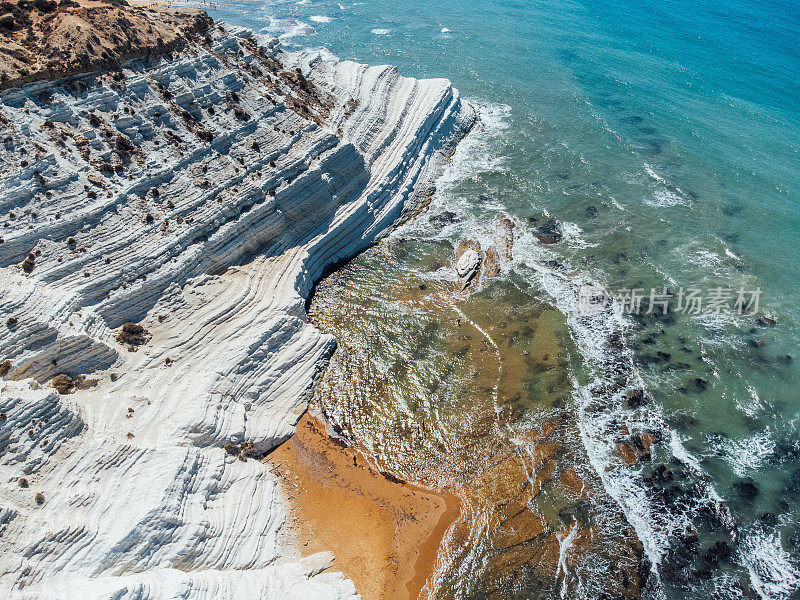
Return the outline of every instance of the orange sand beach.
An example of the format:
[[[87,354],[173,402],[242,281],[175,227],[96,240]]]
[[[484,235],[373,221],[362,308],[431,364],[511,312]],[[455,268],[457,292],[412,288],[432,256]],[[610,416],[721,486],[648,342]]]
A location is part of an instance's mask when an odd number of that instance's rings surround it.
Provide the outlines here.
[[[350,577],[364,600],[416,600],[434,568],[443,537],[460,515],[459,499],[452,495],[440,494],[409,484],[391,480],[371,467],[362,453],[331,437],[319,417],[306,412],[298,424],[296,434],[263,460],[278,474],[290,508],[290,525],[303,555],[332,550],[336,558],[332,568]]]

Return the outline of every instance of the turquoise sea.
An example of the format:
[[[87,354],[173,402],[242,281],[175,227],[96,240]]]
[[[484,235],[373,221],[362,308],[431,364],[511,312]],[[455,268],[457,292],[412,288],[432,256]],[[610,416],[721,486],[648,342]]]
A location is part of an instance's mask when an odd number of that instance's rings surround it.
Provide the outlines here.
[[[324,47],[343,58],[397,66],[405,76],[450,78],[464,97],[479,105],[485,123],[467,155],[451,168],[435,202],[465,219],[444,237],[492,232],[496,218],[509,215],[519,223],[546,214],[558,220],[563,239],[545,249],[521,236],[515,249],[514,282],[527,282],[565,314],[582,360],[574,364],[573,410],[581,417],[583,439],[592,464],[603,469],[603,427],[642,406],[596,409],[586,397],[604,367],[598,325],[580,317],[569,294],[542,270],[542,264],[599,284],[613,293],[630,288],[667,290],[676,297],[680,289],[699,288],[705,300],[714,288],[731,289],[733,306],[738,290],[761,291],[757,313],[738,315],[733,311],[627,316],[622,320],[634,375],[648,391],[647,418],[667,431],[650,463],[635,467],[631,476],[648,479],[658,463],[683,468],[687,478],[656,490],[609,475],[603,481],[630,519],[657,575],[646,593],[667,598],[797,598],[800,583],[800,307],[800,4],[788,1],[644,1],[636,2],[533,0],[420,1],[400,0],[265,2],[247,0],[211,10],[212,16],[276,35],[289,47]]]

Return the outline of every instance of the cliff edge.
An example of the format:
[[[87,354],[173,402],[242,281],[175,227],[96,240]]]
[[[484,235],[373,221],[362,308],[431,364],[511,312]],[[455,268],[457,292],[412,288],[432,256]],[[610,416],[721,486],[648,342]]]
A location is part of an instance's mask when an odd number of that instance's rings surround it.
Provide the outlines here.
[[[168,47],[182,39],[179,52],[155,51],[145,43],[113,58],[113,70],[76,66],[81,74],[52,80],[60,71],[42,55],[27,74],[9,78],[0,96],[0,552],[0,595],[16,598],[357,598],[353,584],[341,574],[328,572],[333,557],[325,552],[301,559],[281,534],[286,514],[276,478],[258,458],[291,435],[334,341],[307,323],[303,302],[323,269],[368,247],[427,191],[442,162],[476,118],[447,80],[416,80],[400,76],[393,66],[369,67],[315,52],[286,53],[275,39],[217,23],[206,27],[203,13],[135,10],[161,23],[158,34],[130,33]],[[65,2],[55,10],[62,23],[94,8]],[[100,22],[131,9],[106,6]],[[94,27],[87,40],[106,35]]]

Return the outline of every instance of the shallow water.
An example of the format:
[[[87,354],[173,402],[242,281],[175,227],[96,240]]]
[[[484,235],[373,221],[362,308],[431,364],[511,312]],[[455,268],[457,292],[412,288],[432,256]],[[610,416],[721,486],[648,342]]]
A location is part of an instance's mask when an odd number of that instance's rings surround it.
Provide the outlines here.
[[[573,390],[570,374],[579,360],[563,315],[522,289],[513,276],[485,279],[479,287],[461,292],[451,273],[453,246],[438,237],[426,214],[420,221],[398,231],[318,284],[309,317],[322,331],[334,334],[340,342],[314,399],[334,430],[370,455],[383,472],[461,497],[462,516],[446,538],[430,588],[436,598],[506,598],[522,592],[548,595],[589,593],[593,586],[616,592],[617,597],[638,597],[640,586],[641,546],[621,511],[607,494],[586,459],[573,411],[568,408]]]
[[[425,216],[401,235],[434,244],[476,238],[491,244],[497,219],[508,215],[518,224],[514,258],[500,278],[525,297],[505,299],[509,307],[556,306],[564,316],[553,327],[567,375],[552,400],[546,385],[525,384],[525,400],[545,412],[558,399],[574,418],[583,457],[575,447],[573,459],[595,467],[610,498],[623,507],[659,577],[656,592],[672,597],[792,597],[800,584],[800,534],[798,442],[798,291],[800,208],[800,51],[800,8],[790,2],[646,2],[623,6],[609,2],[383,2],[231,2],[213,15],[281,35],[286,44],[325,46],[344,58],[398,65],[404,75],[449,77],[464,95],[481,103],[484,126],[466,141],[442,182],[428,215],[450,210],[463,221],[427,232]],[[576,287],[591,279],[609,288],[761,288],[759,315],[672,314],[665,317],[582,319],[576,309]],[[617,441],[609,432],[622,421],[629,428],[663,431],[649,463],[607,471]],[[450,366],[442,357],[455,350],[444,335],[423,330],[410,333],[405,350],[430,375]],[[394,258],[405,269],[427,273],[446,268],[452,245]],[[537,245],[527,217],[542,218],[543,210],[559,220],[566,237],[557,245]],[[366,257],[352,279],[363,297],[382,289],[374,265]],[[624,394],[641,382],[653,398],[646,406],[631,407]],[[653,473],[660,463],[686,476],[654,483]],[[373,318],[383,336],[399,324],[379,311]],[[718,540],[730,546],[731,555],[707,552]],[[625,335],[627,351],[611,349],[615,333]],[[776,327],[757,323],[760,314],[776,315]],[[345,338],[356,322],[331,325]],[[452,319],[452,309],[435,308],[438,317]],[[417,265],[417,253],[440,261]],[[474,295],[461,310],[481,301]],[[406,272],[383,277],[404,280]],[[482,395],[493,394],[488,380]],[[491,360],[480,372],[491,373]],[[369,348],[363,339],[353,346]]]

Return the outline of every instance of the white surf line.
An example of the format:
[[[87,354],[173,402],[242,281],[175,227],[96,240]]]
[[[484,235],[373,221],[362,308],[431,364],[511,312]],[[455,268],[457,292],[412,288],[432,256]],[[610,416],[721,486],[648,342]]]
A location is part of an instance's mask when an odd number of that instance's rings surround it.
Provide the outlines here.
[[[576,520],[570,526],[569,533],[563,536],[558,533],[556,537],[559,544],[559,556],[556,579],[563,573],[562,585],[560,592],[560,597],[565,600],[567,593],[568,575],[569,575],[566,563],[566,558],[568,553],[571,548],[578,531],[578,525]]]

